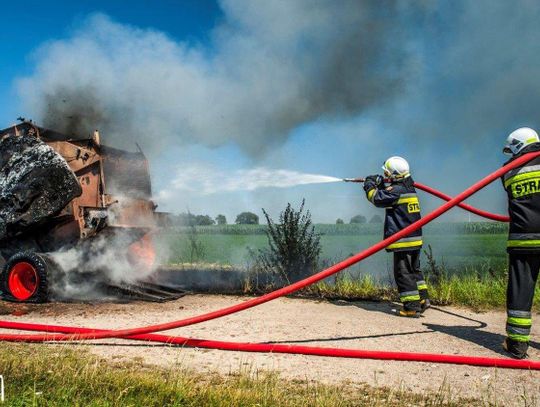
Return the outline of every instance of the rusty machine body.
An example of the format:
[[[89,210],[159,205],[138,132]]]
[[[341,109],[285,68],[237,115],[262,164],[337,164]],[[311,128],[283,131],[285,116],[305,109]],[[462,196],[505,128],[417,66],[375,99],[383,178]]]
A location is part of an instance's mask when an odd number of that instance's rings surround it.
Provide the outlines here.
[[[138,281],[137,276],[132,276],[126,281],[113,281],[93,268],[67,273],[55,259],[55,254],[75,248],[88,255],[88,264],[92,265],[92,256],[100,256],[95,250],[113,241],[122,243],[124,253],[133,265],[133,272],[154,266],[155,256],[151,235],[155,228],[156,206],[151,199],[151,185],[147,160],[142,152],[129,152],[102,145],[98,131],[88,138],[69,136],[37,126],[30,121],[0,131],[0,232],[0,260],[3,269],[0,278],[0,297],[10,301],[38,302],[67,298],[61,287],[95,280],[91,290],[106,289],[107,295],[128,295],[132,297],[159,301],[179,296],[180,290],[155,284],[149,281]],[[101,245],[94,244],[97,239],[105,240]]]

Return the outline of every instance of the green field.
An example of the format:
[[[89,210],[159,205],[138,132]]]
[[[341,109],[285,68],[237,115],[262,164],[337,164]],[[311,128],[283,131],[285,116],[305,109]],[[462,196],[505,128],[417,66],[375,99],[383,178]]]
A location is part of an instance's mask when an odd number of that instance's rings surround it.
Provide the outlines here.
[[[482,268],[486,270],[490,268],[501,272],[506,266],[506,225],[487,223],[441,223],[426,227],[424,231],[425,248],[430,245],[436,263],[451,272],[458,272],[462,270]],[[238,266],[242,267],[247,264],[249,251],[266,248],[268,244],[263,225],[227,225],[200,227],[196,228],[196,239],[203,248],[203,254],[195,260],[205,262]],[[322,253],[321,258],[327,262],[334,263],[366,248],[379,241],[382,235],[382,225],[371,225],[317,225],[317,230],[321,235]],[[188,227],[164,232],[160,237],[160,241],[167,247],[169,263],[184,263],[192,261],[188,234],[192,233]],[[384,251],[364,261],[351,270],[352,274],[368,274],[378,279],[386,279],[390,277],[392,268],[392,256]],[[422,264],[426,267],[426,255],[422,253]]]
[[[506,299],[506,283],[507,255],[505,250],[507,233],[506,225],[487,223],[470,223],[434,224],[424,229],[425,251],[430,245],[436,265],[429,264],[426,252],[422,252],[421,263],[430,287],[430,296],[434,304],[466,306],[476,310],[504,307]],[[383,251],[346,270],[304,290],[302,294],[318,297],[357,300],[398,300],[392,273],[392,255]],[[197,228],[195,238],[204,249],[201,257],[196,260],[208,268],[208,263],[243,268],[248,264],[249,250],[264,249],[268,244],[264,226],[251,226],[230,225]],[[321,233],[322,255],[321,269],[360,251],[379,241],[382,225],[317,225],[317,230]],[[169,230],[159,237],[164,246],[169,246],[169,263],[190,263],[189,235],[194,230],[185,229]],[[534,308],[540,310],[540,286],[536,286]],[[245,293],[257,293],[257,289],[247,286]]]

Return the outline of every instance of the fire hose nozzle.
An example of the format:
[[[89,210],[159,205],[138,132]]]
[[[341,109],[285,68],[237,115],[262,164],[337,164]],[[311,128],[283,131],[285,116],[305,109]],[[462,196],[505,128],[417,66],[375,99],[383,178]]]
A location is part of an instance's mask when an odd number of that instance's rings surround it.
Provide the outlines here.
[[[366,180],[363,178],[344,178],[343,181],[345,182],[349,182],[362,183]]]

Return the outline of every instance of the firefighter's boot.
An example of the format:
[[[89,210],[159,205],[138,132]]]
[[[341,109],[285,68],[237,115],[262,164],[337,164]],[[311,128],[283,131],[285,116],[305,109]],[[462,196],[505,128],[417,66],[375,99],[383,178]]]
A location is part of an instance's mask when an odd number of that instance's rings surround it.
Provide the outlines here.
[[[417,280],[417,285],[419,292],[420,297],[420,301],[421,313],[425,312],[431,305],[428,292],[427,285],[426,281],[421,277],[422,279],[418,281]]]
[[[419,318],[421,315],[421,311],[415,310],[408,310],[404,308],[400,310],[399,310],[397,314],[398,316],[402,317],[415,318]]]
[[[429,308],[431,307],[430,299],[428,298],[424,299],[423,299],[420,301],[421,311],[419,312],[423,313]]]
[[[508,338],[506,338],[503,344],[504,350],[510,354],[513,358],[518,359],[523,359],[528,357],[527,351],[529,344],[528,342],[518,341]]]

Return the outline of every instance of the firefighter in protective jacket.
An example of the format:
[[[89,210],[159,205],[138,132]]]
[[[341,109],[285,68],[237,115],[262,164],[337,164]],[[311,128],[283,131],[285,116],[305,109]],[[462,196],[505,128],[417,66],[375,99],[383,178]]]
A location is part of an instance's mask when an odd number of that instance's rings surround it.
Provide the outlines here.
[[[384,237],[387,238],[415,222],[421,218],[419,201],[414,186],[414,181],[410,175],[409,166],[406,160],[400,157],[390,157],[383,165],[384,174],[390,181],[389,185],[385,185],[385,179],[379,175],[373,175],[366,177],[364,184],[367,199],[377,207],[386,208],[384,228]],[[403,307],[399,312],[399,316],[417,317],[429,307],[429,300],[426,282],[420,269],[420,250],[422,246],[422,229],[418,230],[390,245],[385,249],[394,253],[394,275]]]
[[[503,184],[508,196],[508,207],[510,219],[509,234],[507,245],[507,250],[509,254],[509,271],[507,291],[507,320],[506,325],[507,337],[504,343],[504,347],[513,357],[521,359],[526,357],[529,344],[532,321],[531,312],[535,287],[540,267],[540,156],[523,165],[506,173],[502,178]],[[540,140],[538,134],[530,128],[520,128],[511,133],[508,137],[503,152],[512,156],[507,163],[527,153],[540,151]]]

